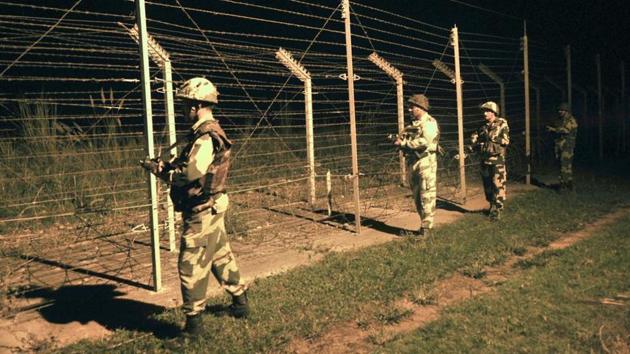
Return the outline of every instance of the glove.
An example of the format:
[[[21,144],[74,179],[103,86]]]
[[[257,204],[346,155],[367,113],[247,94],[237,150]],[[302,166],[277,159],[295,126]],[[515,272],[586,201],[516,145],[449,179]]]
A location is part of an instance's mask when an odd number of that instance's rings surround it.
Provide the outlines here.
[[[471,142],[473,145],[477,143],[479,136],[479,134],[475,132],[471,134]]]
[[[148,171],[158,176],[161,174],[164,169],[164,162],[158,157],[152,159],[148,155],[144,160],[140,160],[139,163],[141,167],[142,167]]]

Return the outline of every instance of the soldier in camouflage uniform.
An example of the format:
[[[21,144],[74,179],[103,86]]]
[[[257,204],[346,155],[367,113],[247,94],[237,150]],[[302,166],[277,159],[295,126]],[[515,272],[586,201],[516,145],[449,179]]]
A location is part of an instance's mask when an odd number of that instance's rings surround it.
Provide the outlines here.
[[[481,161],[480,169],[484,190],[486,200],[490,203],[490,207],[488,215],[495,220],[499,220],[504,207],[504,203],[506,198],[506,184],[507,174],[505,162],[506,152],[506,148],[509,144],[510,140],[509,135],[509,127],[507,121],[503,118],[498,117],[499,111],[498,105],[495,102],[489,101],[479,106],[483,112],[486,123],[471,135],[472,148],[479,152]]]
[[[572,174],[572,163],[574,155],[574,151],[578,126],[576,120],[570,112],[570,108],[567,103],[563,103],[558,106],[558,118],[553,126],[547,126],[547,130],[555,133],[555,156],[559,164],[560,168],[559,182],[561,191],[568,190],[573,191],[574,189]]]
[[[412,124],[406,127],[393,143],[404,152],[407,169],[407,178],[412,191],[417,211],[420,216],[421,225],[417,235],[424,236],[429,236],[432,228],[436,207],[436,182],[437,162],[436,155],[439,139],[439,128],[436,120],[428,114],[429,102],[427,97],[422,94],[415,94],[408,99],[409,109],[413,119]]]
[[[178,89],[177,97],[181,99],[184,116],[192,123],[192,127],[186,139],[187,144],[177,157],[166,163],[160,159],[144,160],[143,166],[171,185],[170,195],[176,210],[182,212],[183,222],[183,234],[181,238],[178,266],[183,300],[183,309],[186,315],[185,334],[196,335],[201,332],[202,315],[206,307],[211,273],[232,297],[231,313],[235,317],[246,317],[249,311],[245,284],[241,278],[237,264],[228,242],[224,221],[224,216],[228,206],[228,197],[225,188],[230,161],[231,142],[213,115],[212,108],[218,101],[218,93],[215,86],[205,78],[194,78],[187,81]]]

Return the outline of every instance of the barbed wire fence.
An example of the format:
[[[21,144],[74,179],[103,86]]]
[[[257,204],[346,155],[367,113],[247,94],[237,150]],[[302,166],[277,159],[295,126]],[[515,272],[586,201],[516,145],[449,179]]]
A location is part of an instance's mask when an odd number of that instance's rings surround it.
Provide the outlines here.
[[[245,238],[257,233],[269,240],[277,230],[296,229],[296,225],[327,222],[351,230],[354,217],[352,155],[347,80],[354,80],[361,214],[367,224],[413,208],[407,188],[401,185],[399,155],[384,138],[389,133],[397,133],[400,108],[396,82],[368,58],[374,52],[404,74],[404,96],[424,92],[431,98],[431,114],[438,120],[445,154],[439,157],[438,195],[453,203],[479,192],[476,169],[479,163],[474,155],[460,162],[456,84],[433,64],[436,60],[451,68],[456,68],[452,30],[354,1],[350,4],[354,78],[347,77],[345,32],[340,1],[316,3],[296,0],[262,5],[253,1],[220,0],[210,9],[186,6],[177,1],[146,1],[148,32],[169,55],[175,85],[194,76],[206,76],[220,88],[220,102],[215,113],[235,145],[230,181],[231,208],[227,219],[230,236]],[[136,22],[133,0],[118,0],[106,10],[78,1],[68,8],[0,1],[0,68],[0,163],[3,204],[0,208],[0,315],[4,317],[48,305],[36,295],[38,289],[74,284],[115,282],[148,289],[155,287],[147,211],[151,203],[147,196],[146,174],[136,164],[146,154],[143,136],[143,111],[138,46],[128,32]],[[532,106],[533,159],[525,154],[526,128],[522,38],[470,32],[462,28],[458,38],[462,88],[463,137],[484,123],[477,106],[488,99],[499,102],[511,126],[512,142],[508,156],[510,179],[522,179],[531,161],[535,170],[552,159],[550,144],[543,127],[555,116],[555,104],[567,98],[564,48],[551,48],[534,40],[529,48]],[[156,153],[167,156],[170,139],[165,83],[160,66],[150,65],[151,102]],[[309,73],[312,84],[313,171],[308,160],[308,127],[305,118],[305,86],[275,56],[282,47]],[[581,124],[596,132],[601,108],[593,91],[592,77],[583,81],[584,98],[573,100]],[[160,256],[168,259],[174,249],[165,186],[159,186]],[[594,153],[602,136],[581,132],[579,144]],[[619,120],[607,120],[606,131],[613,131],[624,119],[618,111]],[[183,137],[189,127],[177,121],[176,136]],[[175,270],[164,274],[164,281],[176,281]],[[467,190],[462,190],[461,165],[464,169]],[[308,186],[314,175],[314,201]],[[622,150],[623,133],[615,149]],[[614,97],[614,91],[599,96]],[[332,181],[327,189],[327,173]]]

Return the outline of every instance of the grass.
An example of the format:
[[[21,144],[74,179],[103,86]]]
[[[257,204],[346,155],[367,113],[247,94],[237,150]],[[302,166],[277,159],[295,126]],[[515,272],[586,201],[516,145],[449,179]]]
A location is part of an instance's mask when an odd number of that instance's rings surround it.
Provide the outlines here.
[[[614,298],[621,294],[630,295],[630,281],[628,277],[630,266],[630,218],[626,218],[606,228],[589,239],[565,250],[542,253],[526,264],[528,272],[506,283],[497,294],[468,301],[462,305],[451,308],[438,320],[425,328],[386,344],[381,351],[393,353],[408,352],[435,353],[517,353],[533,352],[540,353],[563,352],[588,353],[598,352],[627,353],[630,349],[630,304],[629,300],[616,301],[619,305],[605,305],[600,302],[606,298]]]
[[[524,247],[546,245],[562,233],[574,231],[623,204],[627,204],[630,185],[625,178],[590,176],[578,183],[579,195],[561,195],[545,190],[535,191],[510,200],[503,220],[496,223],[488,222],[485,216],[470,213],[460,221],[437,229],[432,238],[417,243],[404,240],[345,254],[332,254],[316,265],[297,269],[286,274],[256,281],[252,286],[250,299],[254,311],[250,319],[244,321],[206,316],[204,323],[205,334],[197,340],[184,342],[176,339],[161,339],[152,335],[132,340],[140,333],[119,331],[107,340],[93,343],[82,342],[64,349],[65,352],[93,352],[97,351],[118,352],[163,352],[176,351],[197,352],[258,352],[281,351],[293,337],[316,338],[336,324],[353,320],[364,326],[371,321],[378,322],[396,321],[407,315],[402,310],[383,310],[395,300],[406,297],[413,301],[432,302],[430,285],[455,272],[477,274],[473,271],[484,266],[498,264],[514,253],[521,253]],[[181,323],[184,318],[179,309],[165,311],[157,317],[166,325]],[[211,300],[211,305],[223,303],[224,297]]]

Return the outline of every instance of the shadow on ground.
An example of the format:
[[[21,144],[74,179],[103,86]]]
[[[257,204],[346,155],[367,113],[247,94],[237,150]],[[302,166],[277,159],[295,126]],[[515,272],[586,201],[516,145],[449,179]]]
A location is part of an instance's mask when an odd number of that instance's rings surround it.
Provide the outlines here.
[[[65,324],[77,321],[83,324],[94,321],[100,324],[109,330],[122,329],[133,331],[153,333],[157,338],[171,338],[177,336],[180,329],[173,324],[159,320],[154,317],[166,310],[162,307],[124,298],[118,297],[125,294],[117,290],[115,285],[106,284],[102,285],[88,285],[64,286],[55,290],[47,288],[37,290],[27,293],[26,298],[43,298],[45,303],[50,303],[47,307],[39,309],[40,315],[51,323]]]

